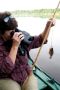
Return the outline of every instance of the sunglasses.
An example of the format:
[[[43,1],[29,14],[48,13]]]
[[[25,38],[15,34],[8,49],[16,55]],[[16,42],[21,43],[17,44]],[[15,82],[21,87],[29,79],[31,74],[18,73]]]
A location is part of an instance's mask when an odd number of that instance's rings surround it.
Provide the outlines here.
[[[8,16],[4,18],[4,22],[6,23],[11,19],[14,17],[12,16]]]

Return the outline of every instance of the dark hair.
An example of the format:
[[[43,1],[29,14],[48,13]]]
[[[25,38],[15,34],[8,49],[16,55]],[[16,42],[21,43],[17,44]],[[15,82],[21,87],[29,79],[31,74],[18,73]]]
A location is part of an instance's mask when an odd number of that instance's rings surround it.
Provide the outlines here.
[[[12,17],[10,12],[1,12],[0,15],[0,34],[4,34],[4,32],[8,30],[12,30],[16,28],[18,25],[16,19],[13,17]]]

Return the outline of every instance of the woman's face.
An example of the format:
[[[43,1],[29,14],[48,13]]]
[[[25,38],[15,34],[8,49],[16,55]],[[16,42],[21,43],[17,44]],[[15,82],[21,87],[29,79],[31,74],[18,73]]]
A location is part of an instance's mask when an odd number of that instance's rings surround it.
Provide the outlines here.
[[[9,30],[5,31],[5,33],[3,35],[4,40],[11,40],[13,35],[15,31],[16,30]]]

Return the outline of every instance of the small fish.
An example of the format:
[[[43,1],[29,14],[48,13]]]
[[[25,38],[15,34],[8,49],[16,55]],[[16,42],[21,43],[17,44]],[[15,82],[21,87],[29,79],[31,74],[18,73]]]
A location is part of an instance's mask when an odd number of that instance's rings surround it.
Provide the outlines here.
[[[52,47],[49,49],[50,60],[51,59],[54,53],[54,51]]]

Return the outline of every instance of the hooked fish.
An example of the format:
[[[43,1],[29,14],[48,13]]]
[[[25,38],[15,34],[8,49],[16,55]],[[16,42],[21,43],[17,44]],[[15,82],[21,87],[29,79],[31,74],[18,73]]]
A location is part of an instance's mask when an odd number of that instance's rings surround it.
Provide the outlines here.
[[[53,47],[52,46],[49,50],[50,59],[51,59],[54,53]]]

